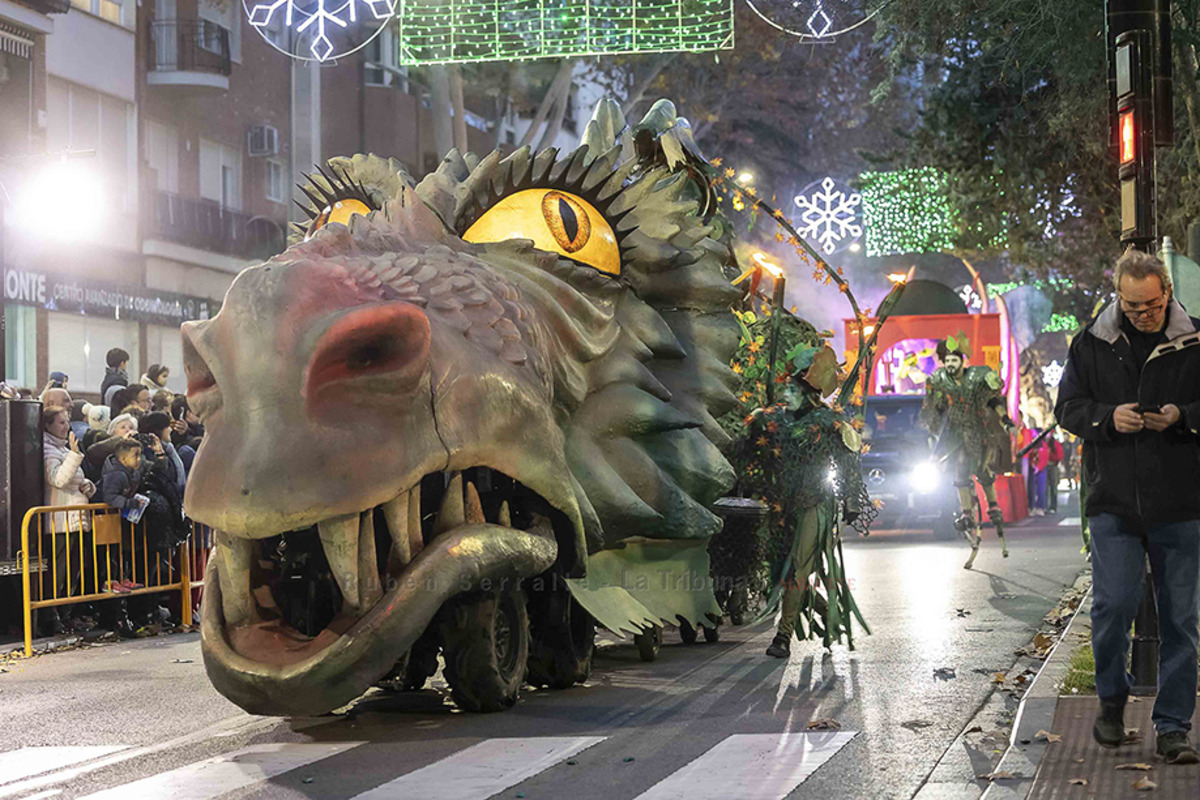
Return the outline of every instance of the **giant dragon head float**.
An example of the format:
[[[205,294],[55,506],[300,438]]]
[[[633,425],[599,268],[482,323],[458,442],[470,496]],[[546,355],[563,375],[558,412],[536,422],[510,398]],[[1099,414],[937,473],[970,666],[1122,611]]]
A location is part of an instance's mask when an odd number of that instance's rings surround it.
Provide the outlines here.
[[[486,581],[551,574],[580,579],[597,555],[635,541],[705,541],[721,524],[707,507],[733,483],[732,469],[719,450],[728,441],[714,419],[735,404],[729,360],[738,336],[729,308],[739,297],[727,278],[731,250],[706,177],[709,168],[670,103],[660,101],[641,124],[628,128],[612,101],[604,101],[587,127],[581,148],[568,155],[522,149],[506,157],[448,154],[438,170],[416,184],[397,161],[366,155],[334,159],[304,189],[312,200],[312,222],[286,251],[237,276],[217,317],[183,328],[188,397],[207,429],[186,489],[186,513],[216,530],[217,549],[207,576],[201,635],[207,668],[217,688],[248,710],[264,713],[320,713],[354,699],[393,667],[449,599]],[[299,616],[277,588],[293,552],[328,563],[327,610]]]

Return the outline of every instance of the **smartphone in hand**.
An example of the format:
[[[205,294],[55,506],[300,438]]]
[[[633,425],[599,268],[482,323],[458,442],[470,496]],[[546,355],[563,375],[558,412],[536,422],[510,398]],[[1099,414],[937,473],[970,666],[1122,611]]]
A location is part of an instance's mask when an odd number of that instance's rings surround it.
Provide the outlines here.
[[[1144,415],[1148,413],[1158,414],[1162,414],[1162,408],[1160,404],[1148,405],[1143,405],[1139,404],[1136,408],[1137,413]]]

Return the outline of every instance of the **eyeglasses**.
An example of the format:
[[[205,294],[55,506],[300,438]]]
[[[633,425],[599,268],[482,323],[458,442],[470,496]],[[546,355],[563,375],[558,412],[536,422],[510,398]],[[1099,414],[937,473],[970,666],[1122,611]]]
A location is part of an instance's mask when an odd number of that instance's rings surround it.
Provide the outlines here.
[[[1130,303],[1123,298],[1118,296],[1123,311],[1128,317],[1135,318],[1151,315],[1162,309],[1165,305],[1165,295],[1161,295],[1153,301],[1145,303]]]

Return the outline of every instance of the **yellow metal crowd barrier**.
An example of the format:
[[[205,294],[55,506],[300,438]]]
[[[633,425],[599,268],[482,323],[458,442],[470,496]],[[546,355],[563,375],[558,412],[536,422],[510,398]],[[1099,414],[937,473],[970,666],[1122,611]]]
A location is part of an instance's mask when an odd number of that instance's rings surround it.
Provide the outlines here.
[[[150,545],[151,538],[143,521],[132,525],[121,520],[120,511],[105,504],[33,507],[25,514],[21,531],[21,550],[18,555],[22,570],[25,656],[32,656],[33,612],[37,609],[174,591],[180,592],[181,619],[184,626],[191,626],[193,603],[198,603],[212,538],[210,528],[192,522],[192,536],[172,550],[160,550]],[[118,587],[121,582],[138,588]]]

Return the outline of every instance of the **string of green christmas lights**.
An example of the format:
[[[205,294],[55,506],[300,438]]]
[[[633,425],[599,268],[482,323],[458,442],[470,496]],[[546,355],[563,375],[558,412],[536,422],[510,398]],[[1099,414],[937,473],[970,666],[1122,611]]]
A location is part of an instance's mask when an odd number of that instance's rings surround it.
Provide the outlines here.
[[[407,0],[398,6],[400,64],[411,66],[434,64],[676,51],[701,52],[733,48],[733,0],[516,0],[509,2],[470,0]]]
[[[950,203],[947,175],[934,167],[928,166],[895,171],[863,173],[860,178],[866,250],[867,256],[880,256],[952,251],[964,238],[972,248],[982,244],[989,247],[1002,247],[1006,239],[1003,231],[988,237],[980,224],[967,225],[961,234],[959,230],[959,215]]]

